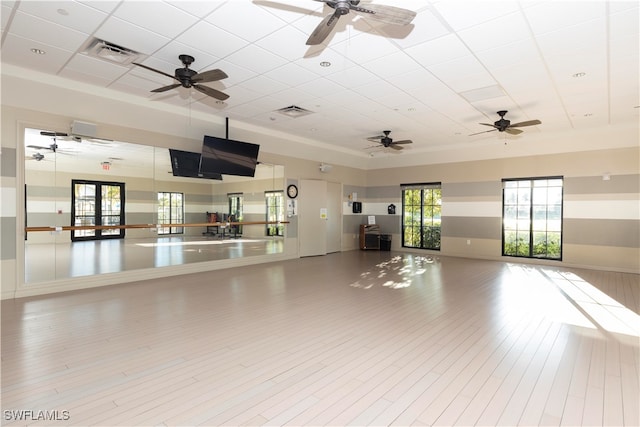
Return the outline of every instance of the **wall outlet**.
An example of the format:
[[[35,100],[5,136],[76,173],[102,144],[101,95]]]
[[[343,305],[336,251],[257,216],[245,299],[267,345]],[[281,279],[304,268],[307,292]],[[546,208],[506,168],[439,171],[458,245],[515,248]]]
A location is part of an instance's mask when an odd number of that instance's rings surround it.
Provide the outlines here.
[[[471,240],[469,239],[467,239],[466,243],[468,244],[466,245],[471,245]]]

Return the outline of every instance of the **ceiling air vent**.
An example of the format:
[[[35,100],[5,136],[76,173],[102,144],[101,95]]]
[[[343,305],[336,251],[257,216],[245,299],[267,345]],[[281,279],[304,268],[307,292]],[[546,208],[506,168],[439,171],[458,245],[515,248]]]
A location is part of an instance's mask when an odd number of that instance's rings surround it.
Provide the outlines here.
[[[279,113],[290,117],[296,118],[310,114],[314,113],[313,112],[297,106],[293,105],[286,107],[275,111]]]
[[[127,65],[134,61],[140,54],[131,50],[108,42],[103,40],[95,39],[90,45],[86,52],[91,56],[121,65]]]

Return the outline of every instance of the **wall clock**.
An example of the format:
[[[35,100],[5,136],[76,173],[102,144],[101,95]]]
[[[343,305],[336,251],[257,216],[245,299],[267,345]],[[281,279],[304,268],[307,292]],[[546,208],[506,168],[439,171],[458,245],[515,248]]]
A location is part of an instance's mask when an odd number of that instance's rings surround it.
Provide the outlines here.
[[[296,185],[295,185],[292,184],[287,187],[287,195],[291,198],[296,198],[298,194],[298,189]]]

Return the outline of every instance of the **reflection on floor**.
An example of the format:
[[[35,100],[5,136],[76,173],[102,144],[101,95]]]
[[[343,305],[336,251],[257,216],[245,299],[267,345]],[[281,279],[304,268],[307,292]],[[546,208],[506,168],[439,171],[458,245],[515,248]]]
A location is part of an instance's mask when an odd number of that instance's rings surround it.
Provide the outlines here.
[[[121,239],[94,241],[71,242],[59,244],[25,244],[25,283],[34,283],[67,278],[151,268],[225,259],[282,253],[284,244],[283,238],[246,238],[224,239],[194,236],[174,236],[146,239]]]

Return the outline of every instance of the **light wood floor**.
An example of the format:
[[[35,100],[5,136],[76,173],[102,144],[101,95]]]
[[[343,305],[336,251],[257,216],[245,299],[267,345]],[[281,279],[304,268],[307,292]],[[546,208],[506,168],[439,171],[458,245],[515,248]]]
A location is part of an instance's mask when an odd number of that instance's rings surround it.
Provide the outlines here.
[[[638,275],[598,271],[528,266],[520,264],[382,252],[352,251],[330,255],[2,302],[2,404],[4,425],[333,425],[578,425],[639,426],[639,330],[640,281]],[[31,421],[40,415],[69,419],[56,421]]]

